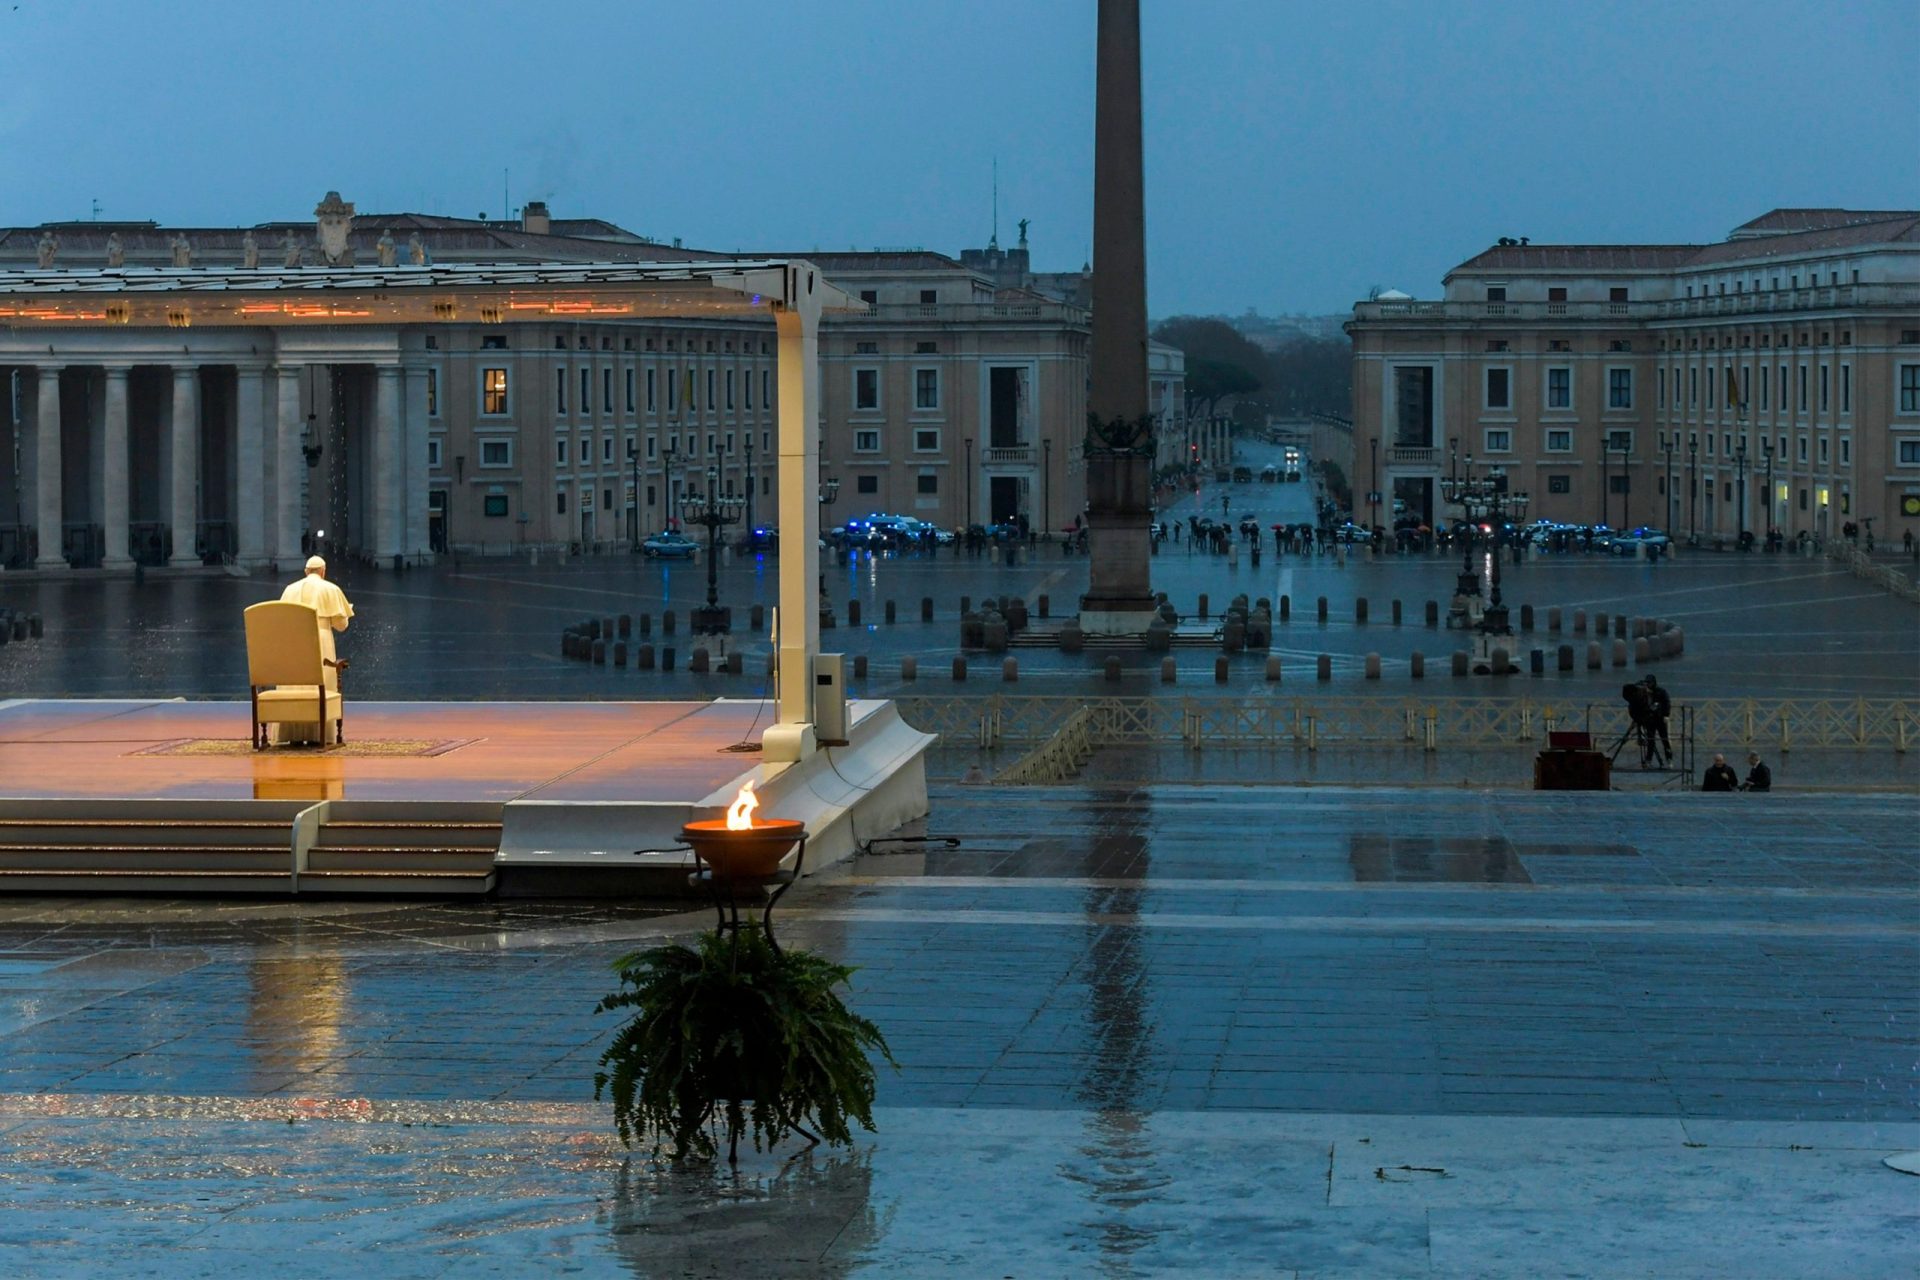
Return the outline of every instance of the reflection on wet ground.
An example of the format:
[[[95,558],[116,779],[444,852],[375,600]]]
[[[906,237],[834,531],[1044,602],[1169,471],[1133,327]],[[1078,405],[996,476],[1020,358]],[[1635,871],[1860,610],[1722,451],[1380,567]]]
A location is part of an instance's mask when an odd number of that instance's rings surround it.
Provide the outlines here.
[[[881,1025],[903,1067],[880,1073],[880,1131],[849,1154],[753,1156],[738,1182],[709,1171],[670,1173],[616,1147],[589,1081],[610,1025],[590,1012],[617,956],[645,939],[705,927],[705,912],[661,916],[643,905],[0,901],[0,1190],[10,1206],[0,1250],[6,1274],[61,1275],[138,1245],[157,1276],[217,1274],[263,1249],[300,1250],[312,1274],[338,1274],[377,1249],[383,1275],[466,1276],[550,1263],[591,1275],[1219,1275],[1585,1274],[1604,1262],[1627,1274],[1743,1274],[1900,1275],[1913,1201],[1877,1156],[1920,1141],[1914,807],[1910,797],[1653,797],[1209,788],[987,790],[940,789],[929,829],[961,847],[875,854],[798,889],[781,909],[781,937],[857,965],[851,1002]]]

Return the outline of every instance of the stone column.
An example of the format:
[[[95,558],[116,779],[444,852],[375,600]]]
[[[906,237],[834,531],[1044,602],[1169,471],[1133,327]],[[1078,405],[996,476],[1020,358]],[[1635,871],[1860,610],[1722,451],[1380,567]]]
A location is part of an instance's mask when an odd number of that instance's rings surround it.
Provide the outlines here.
[[[381,365],[377,369],[374,423],[374,465],[372,478],[374,513],[374,540],[375,554],[382,568],[390,566],[392,557],[401,551],[402,524],[399,497],[402,486],[400,443],[403,431],[401,419],[401,369],[396,365]]]
[[[103,483],[103,570],[130,569],[134,563],[129,551],[129,479],[131,466],[128,427],[128,367],[110,365],[105,368],[103,455],[101,463]]]
[[[779,557],[778,721],[762,735],[763,759],[772,762],[802,760],[818,749],[814,727],[812,660],[819,651],[820,483],[817,319],[796,309],[777,310],[777,488],[785,554]]]
[[[198,365],[175,365],[173,369],[171,428],[171,496],[170,519],[173,545],[169,565],[184,566],[200,563],[196,548],[198,518],[197,483],[199,464]]]
[[[1098,633],[1143,633],[1155,612],[1149,576],[1152,450],[1149,425],[1139,22],[1139,0],[1100,0],[1097,12],[1093,310],[1090,357],[1088,489],[1089,588],[1081,603],[1083,629]]]
[[[300,412],[300,365],[282,364],[276,370],[276,418],[274,431],[276,472],[276,507],[271,524],[274,531],[273,554],[282,572],[297,571],[304,558],[301,554],[302,515],[301,506],[301,481],[304,462],[300,438],[303,424]]]
[[[402,463],[399,468],[400,502],[402,514],[402,551],[408,555],[425,554],[428,550],[428,503],[430,479],[427,463],[429,432],[427,385],[429,370],[425,368],[408,369],[405,390],[405,427]]]
[[[264,369],[259,366],[240,365],[236,371],[236,405],[235,428],[237,509],[236,514],[236,560],[249,568],[266,559],[267,546],[265,477],[266,431],[264,416]]]
[[[60,367],[40,365],[37,369],[37,409],[35,421],[36,479],[36,518],[38,537],[38,553],[33,564],[39,569],[63,569],[69,566],[63,552],[62,533],[62,485]]]

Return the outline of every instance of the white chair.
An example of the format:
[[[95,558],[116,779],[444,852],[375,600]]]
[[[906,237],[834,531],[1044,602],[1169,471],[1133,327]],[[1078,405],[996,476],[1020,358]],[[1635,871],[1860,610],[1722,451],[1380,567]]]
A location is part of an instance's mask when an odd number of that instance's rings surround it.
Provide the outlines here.
[[[251,738],[255,750],[268,746],[268,724],[316,724],[320,743],[327,743],[330,723],[334,743],[344,743],[343,704],[336,682],[340,664],[325,654],[317,616],[310,606],[278,600],[250,606],[244,613],[252,717]]]

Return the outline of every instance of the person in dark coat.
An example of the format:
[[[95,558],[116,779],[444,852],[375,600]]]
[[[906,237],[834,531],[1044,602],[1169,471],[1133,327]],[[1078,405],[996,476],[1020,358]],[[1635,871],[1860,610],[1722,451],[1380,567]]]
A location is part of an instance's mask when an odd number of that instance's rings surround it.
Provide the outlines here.
[[[1751,752],[1748,757],[1749,773],[1741,789],[1745,791],[1758,792],[1769,792],[1771,788],[1771,776],[1770,771],[1757,752]]]
[[[1738,790],[1739,782],[1735,771],[1727,764],[1724,754],[1715,754],[1713,763],[1705,772],[1701,790],[1707,792],[1733,792]]]

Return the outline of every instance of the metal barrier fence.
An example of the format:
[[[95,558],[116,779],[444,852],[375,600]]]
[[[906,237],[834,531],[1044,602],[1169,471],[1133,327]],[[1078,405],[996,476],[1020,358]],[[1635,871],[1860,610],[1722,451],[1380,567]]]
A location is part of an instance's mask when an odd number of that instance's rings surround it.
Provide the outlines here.
[[[1903,570],[1890,564],[1875,561],[1856,546],[1845,542],[1833,542],[1828,545],[1828,555],[1846,566],[1853,575],[1878,585],[1905,599],[1920,601],[1920,582]]]
[[[1061,782],[1073,778],[1094,750],[1090,730],[1092,714],[1089,708],[1081,707],[1068,718],[1067,722],[1039,747],[993,777],[995,784],[1022,785],[1043,785]]]
[[[981,748],[1045,742],[1077,720],[1089,750],[1101,746],[1181,744],[1191,747],[1417,747],[1426,751],[1543,747],[1553,729],[1585,730],[1601,741],[1615,741],[1630,725],[1624,704],[1498,699],[1100,697],[996,695],[898,698],[901,715],[917,728]],[[1697,739],[1705,750],[1763,747],[1782,752],[1798,749],[1889,747],[1903,753],[1920,735],[1920,701],[1855,698],[1851,699],[1710,699],[1690,703]]]

